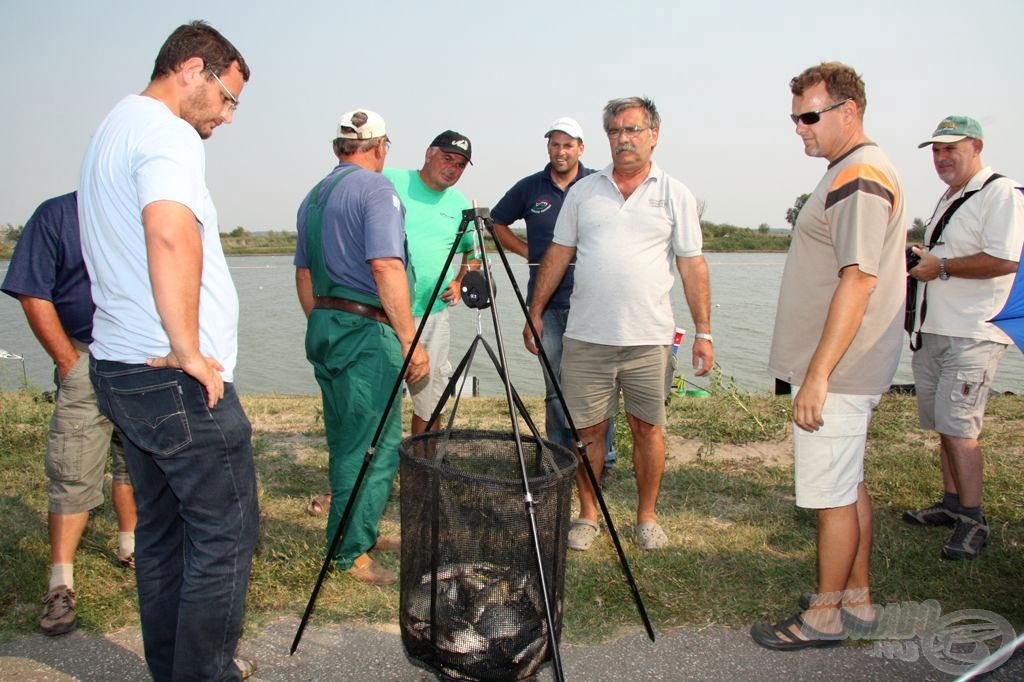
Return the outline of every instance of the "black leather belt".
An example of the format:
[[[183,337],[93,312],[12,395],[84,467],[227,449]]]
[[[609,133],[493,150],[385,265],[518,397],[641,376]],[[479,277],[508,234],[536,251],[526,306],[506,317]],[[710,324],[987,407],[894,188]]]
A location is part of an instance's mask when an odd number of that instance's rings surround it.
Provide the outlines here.
[[[382,309],[347,299],[327,296],[316,296],[314,300],[314,307],[322,309],[338,310],[365,317],[390,326],[390,322],[386,314]]]

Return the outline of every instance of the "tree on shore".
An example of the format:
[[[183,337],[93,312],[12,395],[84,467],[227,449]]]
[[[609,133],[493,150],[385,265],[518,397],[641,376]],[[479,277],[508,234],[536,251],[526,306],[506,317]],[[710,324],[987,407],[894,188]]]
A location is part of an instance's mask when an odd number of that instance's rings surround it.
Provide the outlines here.
[[[798,196],[795,201],[793,206],[786,211],[785,218],[786,222],[789,223],[794,228],[800,211],[810,196],[810,194],[806,193]]]
[[[919,217],[913,219],[912,228],[908,231],[907,237],[908,241],[917,242],[923,242],[927,223]]]

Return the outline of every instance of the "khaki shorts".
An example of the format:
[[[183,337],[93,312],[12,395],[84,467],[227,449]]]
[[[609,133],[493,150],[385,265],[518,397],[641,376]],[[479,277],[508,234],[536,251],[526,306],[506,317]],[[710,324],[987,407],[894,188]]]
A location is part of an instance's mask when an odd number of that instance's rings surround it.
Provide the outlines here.
[[[793,428],[796,505],[803,508],[818,509],[839,507],[856,503],[858,496],[858,486],[863,480],[863,467],[867,433],[872,411],[880,400],[881,395],[857,395],[828,393],[823,408],[824,425],[816,432],[805,431],[794,423]],[[800,389],[795,384],[791,389],[794,400]]]
[[[416,383],[407,385],[412,399],[414,414],[425,421],[429,419],[450,379],[452,368],[449,358],[450,344],[450,329],[449,310],[446,308],[430,314],[419,343],[428,353],[430,365],[430,371],[427,377]],[[415,318],[415,324],[417,329],[422,318]]]
[[[560,374],[563,392],[570,416],[577,428],[584,428],[614,417],[618,408],[618,394],[622,393],[626,412],[649,424],[662,425],[666,420],[664,397],[666,369],[671,347],[667,345],[631,346],[613,346],[589,343],[563,336],[563,351]]]
[[[103,481],[108,451],[112,453],[112,481],[119,483],[130,483],[120,438],[112,444],[113,426],[98,410],[94,391],[89,375],[89,356],[86,345],[74,342],[80,358],[62,382],[58,382],[55,410],[50,424],[47,449],[44,462],[48,483],[48,508],[51,513],[66,515],[87,512],[103,503]]]
[[[941,434],[968,439],[977,439],[982,430],[983,420],[991,385],[1007,346],[997,342],[924,333],[921,346],[913,355],[912,364],[919,417],[921,427]]]

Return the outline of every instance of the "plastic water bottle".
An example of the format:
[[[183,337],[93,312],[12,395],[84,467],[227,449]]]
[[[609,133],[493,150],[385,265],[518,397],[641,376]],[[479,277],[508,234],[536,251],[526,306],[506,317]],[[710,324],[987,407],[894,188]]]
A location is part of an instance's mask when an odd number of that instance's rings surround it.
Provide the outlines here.
[[[672,357],[671,362],[673,370],[673,376],[671,384],[671,391],[677,395],[685,396],[685,372],[679,361],[678,354],[681,345],[685,336],[685,329],[676,327],[673,340],[672,349]]]

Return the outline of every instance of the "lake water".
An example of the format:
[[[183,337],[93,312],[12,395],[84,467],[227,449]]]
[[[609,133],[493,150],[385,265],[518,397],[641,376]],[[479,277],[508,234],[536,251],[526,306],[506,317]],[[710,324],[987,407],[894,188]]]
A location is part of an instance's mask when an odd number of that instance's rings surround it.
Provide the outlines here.
[[[305,321],[295,295],[294,270],[289,256],[233,257],[227,259],[239,294],[241,308],[239,357],[236,372],[236,386],[241,393],[318,394],[318,389],[304,354]],[[741,391],[771,391],[774,383],[767,370],[767,357],[785,254],[745,253],[727,254],[707,253],[711,276],[716,359],[725,377],[733,379]],[[521,395],[543,395],[543,381],[538,360],[523,348],[521,332],[525,321],[499,259],[494,256],[498,316],[513,383]],[[40,388],[52,388],[52,363],[32,335],[16,300],[0,294],[0,349],[22,356],[28,381]],[[461,305],[451,311],[453,331],[451,358],[453,366],[462,358],[480,328],[484,338],[497,350],[490,310],[476,311]],[[994,390],[1024,393],[1024,355],[1012,346],[1001,364]],[[493,366],[481,347],[468,374],[478,378],[481,394],[499,394],[504,391]],[[688,357],[693,330],[678,279],[673,297],[677,323],[688,331],[684,357]],[[14,389],[22,382],[22,362],[0,359],[0,389]],[[895,383],[911,383],[910,352],[905,348]],[[528,267],[518,259],[512,264],[513,274],[525,294]],[[0,260],[0,280],[6,273],[6,262]],[[688,378],[698,385],[707,385],[708,380]]]

